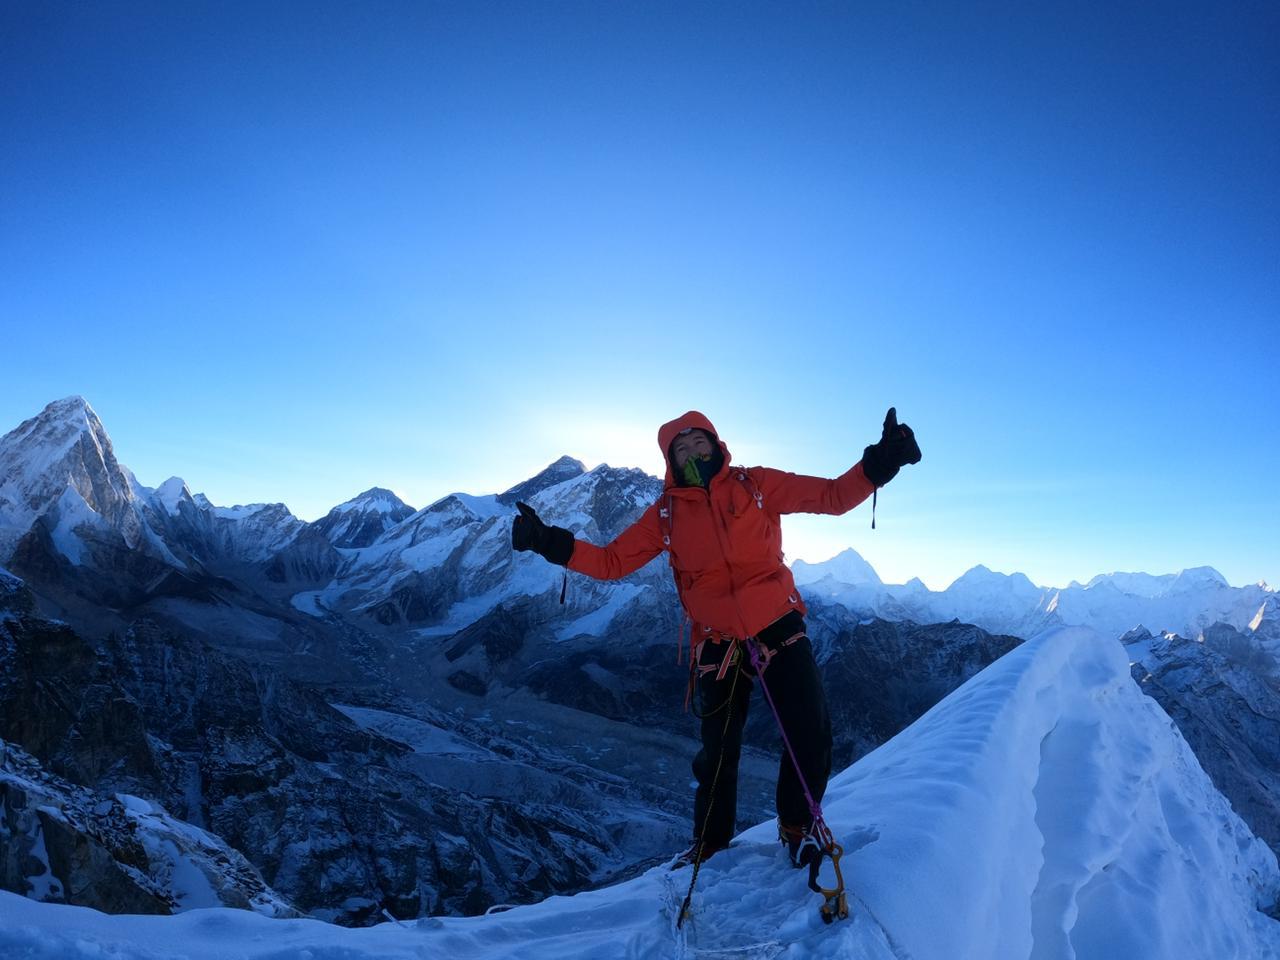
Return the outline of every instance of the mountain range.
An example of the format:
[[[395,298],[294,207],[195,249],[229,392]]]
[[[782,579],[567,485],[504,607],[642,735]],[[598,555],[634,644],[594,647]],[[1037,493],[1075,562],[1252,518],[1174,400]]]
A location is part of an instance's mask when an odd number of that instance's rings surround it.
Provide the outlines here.
[[[579,891],[640,870],[687,841],[686,761],[696,749],[694,723],[679,710],[684,688],[677,600],[662,556],[622,582],[596,582],[510,550],[510,521],[517,498],[593,543],[611,540],[661,493],[661,481],[636,469],[585,466],[569,456],[501,494],[454,493],[416,511],[383,488],[367,490],[309,524],[278,503],[220,507],[176,477],[149,489],[117,461],[103,423],[82,398],[53,403],[0,439],[0,578],[0,651],[10,682],[0,682],[0,744],[8,744],[9,811],[31,802],[69,811],[70,847],[101,852],[64,864],[59,890],[110,862],[143,872],[142,893],[173,910],[196,901],[171,875],[203,876],[222,902],[260,903],[262,912],[367,924],[384,914],[479,913],[490,906]],[[1234,589],[1209,567],[1167,575],[1111,574],[1056,590],[976,566],[944,591],[886,584],[850,549],[823,564],[792,563],[809,606],[808,627],[830,691],[840,768],[876,753],[960,687],[1015,652],[1024,639],[1066,629],[1124,644],[1137,686],[1173,716],[1212,777],[1256,835],[1278,847],[1275,759],[1280,631],[1274,592],[1265,583]],[[93,833],[79,789],[130,812],[210,831],[228,853],[147,859]],[[742,766],[741,815],[762,818],[771,809],[777,742],[764,711],[754,712]],[[47,870],[12,866],[0,886],[21,890],[53,872],[42,821],[10,818],[7,835]],[[253,876],[221,877],[208,864],[238,853]],[[104,724],[106,704],[123,720]]]

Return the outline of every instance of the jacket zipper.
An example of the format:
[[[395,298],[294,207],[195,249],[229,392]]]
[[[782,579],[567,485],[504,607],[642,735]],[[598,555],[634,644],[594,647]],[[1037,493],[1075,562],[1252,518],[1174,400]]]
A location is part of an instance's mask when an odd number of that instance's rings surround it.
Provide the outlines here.
[[[727,548],[728,531],[727,526],[722,515],[712,500],[709,485],[705,491],[708,501],[709,508],[715,519],[716,535],[728,578],[730,595],[733,600],[735,611],[739,618],[739,631],[743,633],[742,639],[746,639],[746,625],[742,618],[742,608],[737,595],[732,566]]]

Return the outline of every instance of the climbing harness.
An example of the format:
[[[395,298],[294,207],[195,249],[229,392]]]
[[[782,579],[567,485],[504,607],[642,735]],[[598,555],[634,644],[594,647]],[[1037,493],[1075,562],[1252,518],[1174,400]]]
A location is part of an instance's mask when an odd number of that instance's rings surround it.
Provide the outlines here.
[[[705,666],[701,665],[701,652],[704,648],[705,641],[699,644],[692,655],[689,686],[686,696],[686,709],[689,708],[692,693],[695,688],[697,678],[708,674],[715,673],[717,681],[724,680],[731,668],[740,668],[741,650],[739,643],[736,639],[727,640],[728,647],[719,663],[712,663]],[[714,715],[727,706],[731,701],[727,700],[708,712],[700,712],[696,705],[692,710],[694,717],[700,720]]]

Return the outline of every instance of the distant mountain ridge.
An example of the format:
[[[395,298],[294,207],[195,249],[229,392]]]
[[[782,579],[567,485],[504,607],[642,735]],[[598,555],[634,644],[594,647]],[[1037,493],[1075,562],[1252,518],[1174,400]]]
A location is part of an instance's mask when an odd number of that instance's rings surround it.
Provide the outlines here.
[[[247,564],[265,568],[271,582],[311,587],[293,603],[303,612],[356,607],[373,611],[382,623],[415,623],[438,630],[462,628],[506,597],[552,589],[556,571],[529,563],[512,566],[504,529],[516,500],[528,500],[555,522],[596,543],[609,540],[660,494],[661,481],[640,471],[600,466],[588,472],[580,461],[566,455],[504,493],[481,496],[454,492],[417,511],[383,488],[368,489],[311,524],[296,518],[283,503],[218,507],[174,476],[155,489],[142,486],[115,458],[107,431],[88,403],[78,396],[56,401],[0,439],[0,561],[48,563],[49,548],[73,565],[113,565],[107,541],[131,552],[145,577],[162,578],[171,567],[184,579],[228,575]],[[853,548],[821,563],[794,562],[793,571],[800,587],[861,614],[924,623],[958,619],[997,633],[1027,636],[1054,624],[1084,625],[1116,637],[1138,625],[1193,636],[1218,621],[1265,636],[1277,633],[1274,591],[1264,584],[1234,588],[1212,567],[1191,568],[1174,574],[1110,573],[1064,588],[1037,587],[1022,573],[1004,575],[977,564],[943,591],[930,591],[916,578],[903,585],[886,584]],[[599,584],[575,577],[575,607],[624,606],[625,585]],[[639,578],[657,587],[662,576]]]
[[[1083,586],[1076,582],[1066,588],[1040,587],[1021,573],[1002,574],[981,565],[973,567],[942,591],[929,591],[917,578],[905,585],[882,584],[872,569],[869,574],[860,569],[861,558],[849,548],[830,560],[816,564],[796,564],[798,581],[804,588],[861,614],[928,623],[956,619],[978,625],[992,632],[1029,636],[1054,625],[1080,625],[1117,637],[1138,625],[1194,637],[1218,622],[1258,634],[1259,642],[1271,643],[1271,633],[1280,634],[1276,592],[1264,583],[1235,588],[1212,567],[1188,568],[1176,574],[1116,573],[1096,576]]]

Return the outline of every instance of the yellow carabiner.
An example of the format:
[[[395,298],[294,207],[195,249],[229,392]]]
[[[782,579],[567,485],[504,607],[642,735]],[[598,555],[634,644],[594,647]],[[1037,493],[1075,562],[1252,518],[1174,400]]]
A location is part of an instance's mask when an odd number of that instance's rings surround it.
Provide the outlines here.
[[[826,888],[814,883],[818,893],[824,897],[824,903],[820,909],[820,915],[825,923],[830,923],[837,919],[847,919],[849,914],[847,900],[840,862],[843,851],[841,845],[832,841],[826,854],[831,858],[835,874],[836,884],[834,888]]]

